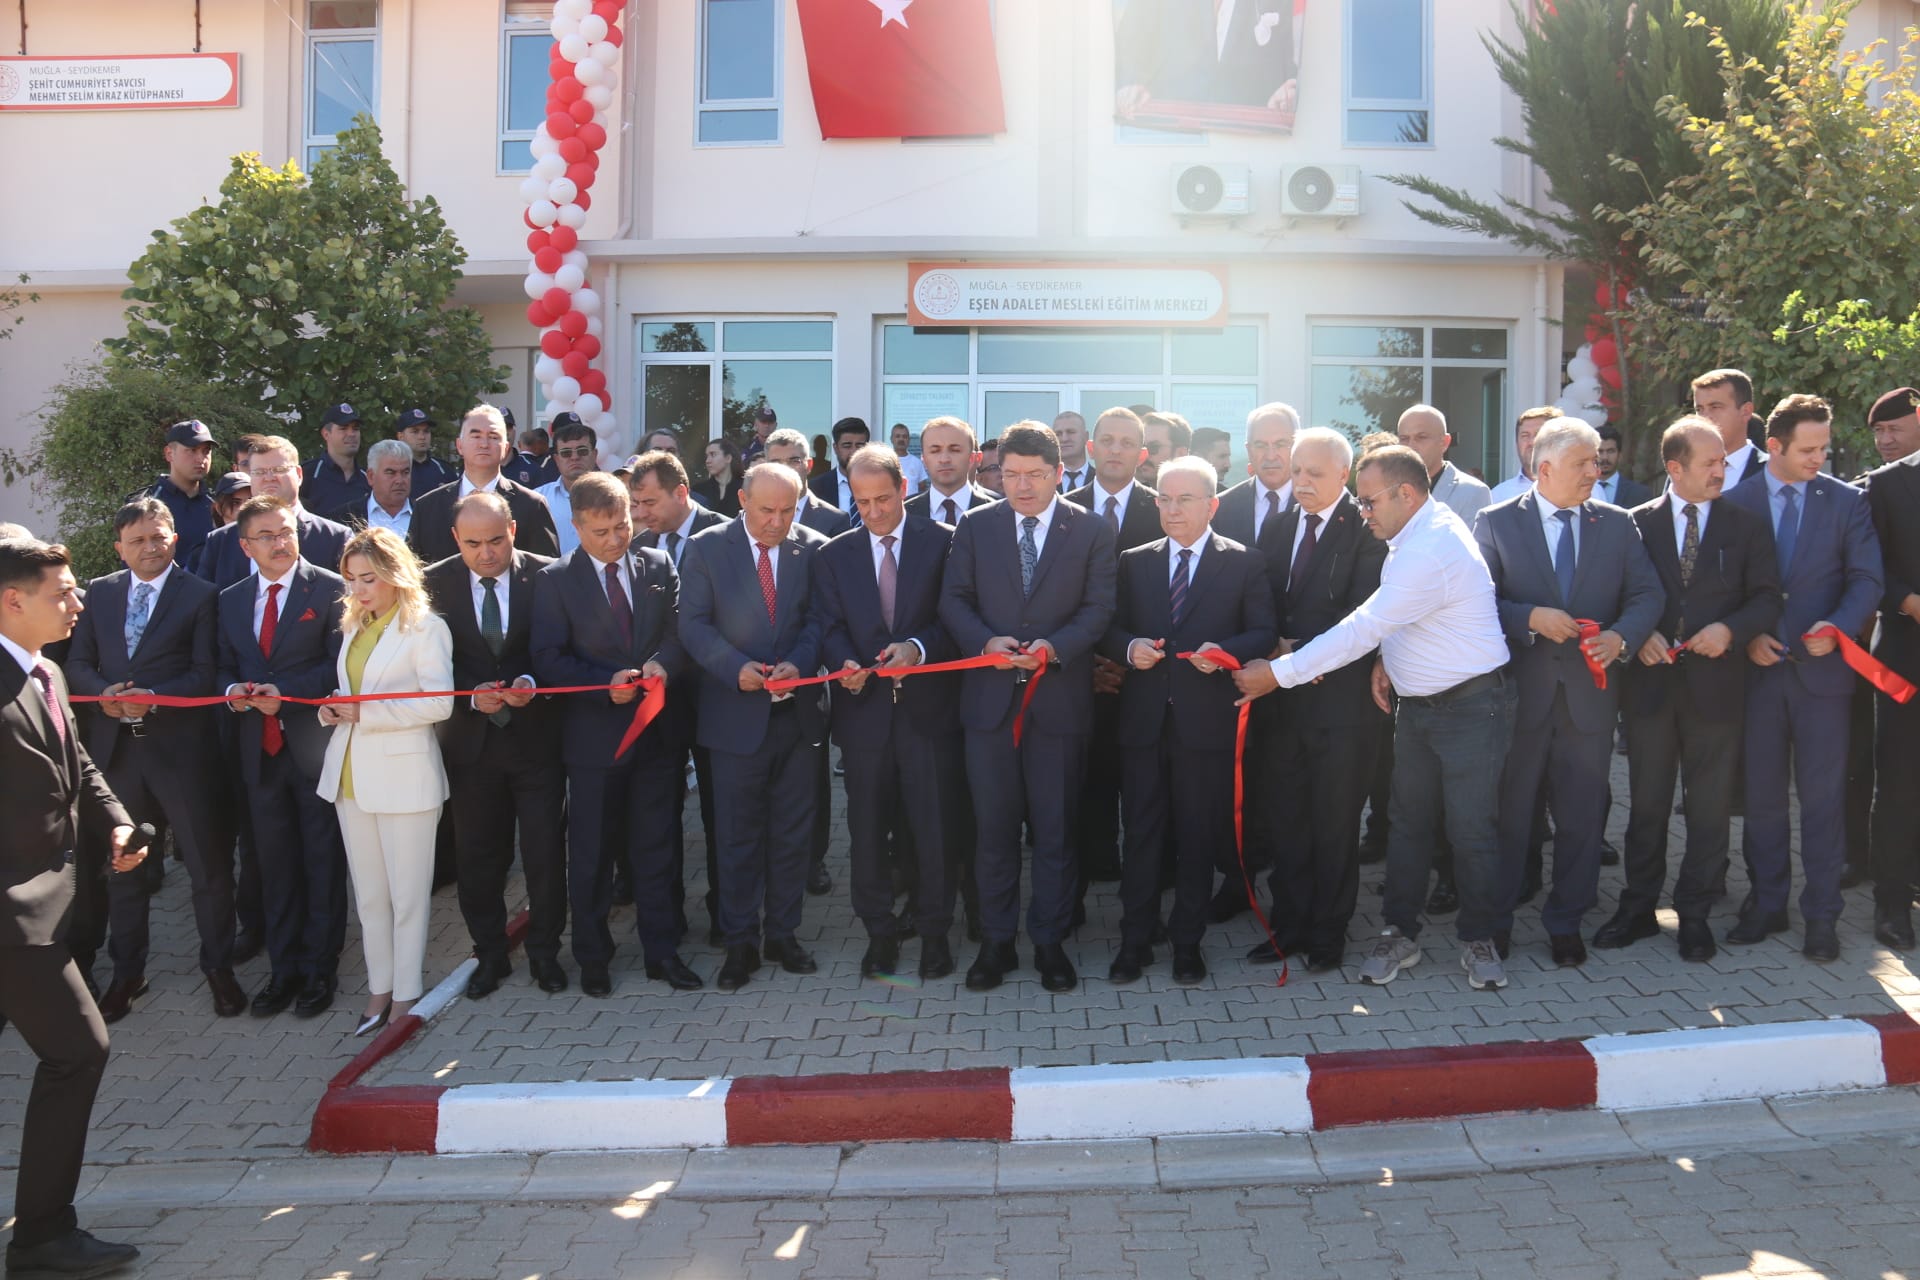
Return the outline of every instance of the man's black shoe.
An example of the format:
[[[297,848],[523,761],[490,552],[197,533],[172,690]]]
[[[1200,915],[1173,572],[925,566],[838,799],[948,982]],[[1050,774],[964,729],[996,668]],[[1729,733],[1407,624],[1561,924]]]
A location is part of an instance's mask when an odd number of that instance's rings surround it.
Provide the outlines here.
[[[241,929],[236,933],[232,955],[232,963],[236,965],[244,963],[259,955],[263,947],[262,935],[257,931]]]
[[[105,1275],[130,1265],[139,1257],[139,1250],[133,1245],[103,1241],[76,1227],[64,1235],[37,1245],[23,1247],[9,1243],[6,1254],[6,1273],[10,1280],[49,1280],[55,1276],[65,1280],[78,1280]]]
[[[765,959],[770,963],[778,964],[785,971],[792,974],[805,975],[816,973],[818,967],[813,957],[792,937],[782,939],[772,939],[767,941],[764,948]]]
[[[258,1018],[270,1017],[286,1010],[294,1001],[298,993],[298,988],[294,982],[276,975],[271,977],[267,983],[253,998],[250,1008],[251,1015]]]
[[[1342,963],[1342,948],[1337,944],[1331,945],[1316,945],[1308,949],[1305,962],[1308,972],[1319,973],[1338,970]]]
[[[1279,946],[1276,950],[1275,941],[1262,941],[1247,952],[1245,958],[1249,963],[1261,965],[1279,964],[1287,955],[1293,954],[1298,948],[1288,939],[1278,939]]]
[[[294,1006],[296,1016],[304,1018],[315,1017],[329,1008],[333,1002],[337,983],[332,974],[310,976],[303,984]]]
[[[832,892],[833,882],[823,863],[817,862],[810,866],[805,886],[806,893],[813,896],[822,896]]]
[[[861,961],[860,970],[862,978],[871,978],[894,975],[898,970],[899,950],[899,940],[892,936],[871,938]]]
[[[1587,959],[1587,949],[1578,932],[1570,934],[1558,935],[1550,935],[1550,945],[1552,958],[1555,965],[1561,967],[1575,967],[1585,963]]]
[[[550,994],[555,994],[566,990],[569,983],[568,976],[558,961],[552,958],[537,958],[529,957],[528,964],[530,974],[541,991]]]
[[[1243,886],[1235,884],[1229,879],[1213,896],[1209,904],[1208,915],[1212,923],[1224,923],[1247,911],[1249,906]]]
[[[1623,908],[1597,930],[1592,939],[1594,949],[1614,949],[1623,948],[1643,939],[1659,936],[1660,928],[1653,913],[1636,913]]]
[[[1198,944],[1175,944],[1173,948],[1172,978],[1175,983],[1181,985],[1192,985],[1205,981],[1208,971]]]
[[[580,974],[580,986],[582,993],[590,997],[601,998],[611,995],[613,988],[609,972],[605,967],[591,967],[583,965]]]
[[[745,985],[760,968],[762,961],[758,949],[751,944],[736,944],[728,946],[725,959],[717,977],[716,986],[723,991],[736,990]]]
[[[1808,920],[1804,922],[1804,935],[1802,953],[1807,959],[1823,962],[1835,961],[1841,956],[1835,920],[1823,920]]]
[[[672,989],[678,991],[698,990],[704,987],[704,981],[675,953],[662,962],[647,962],[645,969],[646,975],[650,980],[663,981]]]
[[[1154,962],[1151,946],[1138,944],[1122,944],[1110,965],[1108,976],[1109,981],[1118,984],[1125,984],[1139,980],[1145,968]]]
[[[465,993],[466,999],[483,999],[498,989],[503,979],[512,972],[512,966],[505,956],[483,956],[478,957],[478,962],[466,986]]]
[[[1609,841],[1603,838],[1600,849],[1599,862],[1600,866],[1612,866],[1619,865],[1621,861],[1620,851]]]
[[[1692,962],[1704,962],[1712,959],[1718,952],[1709,923],[1704,918],[1683,918],[1679,921],[1678,936],[1678,949],[1682,960]]]
[[[953,973],[955,964],[948,940],[944,935],[923,937],[921,941],[918,975],[922,980],[931,980],[946,977]]]
[[[1062,945],[1057,943],[1035,945],[1034,961],[1044,989],[1050,992],[1065,992],[1077,986],[1077,974]]]
[[[1906,951],[1915,948],[1915,938],[1910,909],[1903,905],[1876,909],[1874,935],[1875,940],[1893,950]]]
[[[1446,914],[1456,911],[1460,905],[1455,881],[1451,877],[1437,879],[1427,903],[1426,909],[1429,914]]]
[[[1739,945],[1758,943],[1773,934],[1786,931],[1789,927],[1788,912],[1784,909],[1768,913],[1753,909],[1743,914],[1735,925],[1724,937],[1727,942]]]
[[[1009,940],[1004,942],[983,942],[976,958],[966,974],[965,985],[968,990],[983,991],[994,989],[1001,985],[1007,973],[1019,968],[1018,954],[1014,943]]]

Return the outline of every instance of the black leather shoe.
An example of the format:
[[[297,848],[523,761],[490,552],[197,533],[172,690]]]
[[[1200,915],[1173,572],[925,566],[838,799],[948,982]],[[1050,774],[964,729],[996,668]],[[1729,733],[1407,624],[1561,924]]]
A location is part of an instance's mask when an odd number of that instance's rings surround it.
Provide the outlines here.
[[[1226,923],[1249,909],[1243,886],[1236,885],[1229,881],[1215,893],[1209,903],[1208,912],[1209,920],[1214,923]]]
[[[1009,940],[1004,942],[983,942],[978,955],[966,974],[965,985],[968,990],[983,991],[994,989],[1001,985],[1007,973],[1019,968],[1018,954],[1014,943]]]
[[[897,937],[887,936],[871,938],[861,961],[860,970],[862,978],[873,978],[881,976],[891,976],[898,971],[899,943]]]
[[[77,1227],[61,1237],[25,1248],[9,1243],[6,1253],[6,1273],[10,1280],[50,1280],[54,1277],[75,1280],[105,1275],[130,1265],[139,1257],[139,1250],[132,1245],[102,1241]]]
[[[805,885],[806,892],[813,896],[822,896],[832,892],[833,882],[823,863],[814,863],[810,867]]]
[[[764,949],[766,962],[778,964],[785,972],[800,975],[816,974],[818,966],[813,957],[793,938],[767,940]]]
[[[1587,947],[1578,933],[1550,935],[1550,945],[1552,958],[1555,965],[1561,967],[1576,967],[1587,961]]]
[[[1281,939],[1277,950],[1274,941],[1262,941],[1247,952],[1245,958],[1250,964],[1267,965],[1280,963],[1288,955],[1292,954],[1297,949],[1286,940]]]
[[[1660,928],[1653,913],[1635,913],[1623,908],[1597,930],[1592,939],[1594,949],[1614,949],[1623,948],[1643,939],[1659,936]]]
[[[246,992],[239,986],[231,970],[208,971],[205,976],[212,996],[215,1013],[220,1017],[234,1017],[246,1011],[248,1003]]]
[[[646,975],[650,980],[663,981],[672,989],[678,991],[698,990],[704,987],[704,980],[688,966],[683,961],[676,953],[663,962],[647,962],[645,969]]]
[[[511,962],[504,955],[484,955],[477,958],[478,962],[465,988],[465,998],[474,1000],[483,999],[498,989],[503,979],[512,972]]]
[[[1429,914],[1447,914],[1455,911],[1460,907],[1456,884],[1452,878],[1441,878],[1436,881],[1427,903],[1426,909]]]
[[[108,1024],[113,1024],[124,1018],[130,1012],[132,1001],[147,993],[149,988],[146,980],[142,977],[130,980],[117,978],[112,981],[96,1004],[103,1021]]]
[[[237,965],[247,962],[259,955],[263,947],[262,935],[256,931],[241,928],[235,935],[232,956],[232,963]]]
[[[1807,959],[1823,962],[1835,961],[1841,956],[1835,920],[1807,920],[1804,925],[1804,935],[1802,953]]]
[[[946,937],[942,935],[921,938],[918,975],[923,981],[947,977],[954,972],[955,964],[950,945]]]
[[[589,967],[583,965],[580,972],[580,990],[589,997],[602,998],[609,996],[613,989],[609,971],[603,967]]]
[[[1063,992],[1074,989],[1078,982],[1077,974],[1061,943],[1035,945],[1034,961],[1044,989],[1050,992]]]
[[[1338,970],[1342,963],[1342,949],[1339,945],[1322,946],[1316,945],[1307,950],[1305,962],[1308,972],[1320,973]]]
[[[1619,865],[1621,861],[1620,851],[1608,841],[1603,839],[1601,843],[1599,862],[1600,866],[1612,866]]]
[[[1708,922],[1701,918],[1683,918],[1679,921],[1678,936],[1678,947],[1680,956],[1685,962],[1704,962],[1712,959],[1718,951]]]
[[[336,988],[336,981],[332,974],[311,976],[303,983],[294,1006],[294,1012],[298,1017],[309,1018],[317,1016],[332,1006]]]
[[[1206,980],[1208,970],[1198,944],[1175,944],[1173,948],[1172,978],[1175,983],[1181,985],[1193,985]]]
[[[1122,944],[1110,965],[1108,976],[1109,981],[1118,984],[1125,984],[1139,980],[1145,967],[1155,962],[1151,946],[1138,944]]]
[[[1741,945],[1761,942],[1770,935],[1785,931],[1789,928],[1788,912],[1784,909],[1769,913],[1753,909],[1743,914],[1735,925],[1724,937],[1727,942]]]
[[[736,990],[745,985],[760,968],[762,961],[758,949],[749,943],[728,946],[725,959],[717,977],[716,984],[719,989],[725,991]]]
[[[254,997],[250,1006],[251,1016],[258,1018],[273,1016],[287,1009],[296,1000],[297,988],[293,981],[274,975]]]
[[[565,991],[569,984],[568,975],[557,960],[549,958],[535,958],[529,957],[528,962],[529,973],[542,993],[555,994]]]
[[[1910,909],[1903,905],[1895,907],[1875,909],[1874,940],[1896,951],[1907,951],[1915,948],[1915,938]]]

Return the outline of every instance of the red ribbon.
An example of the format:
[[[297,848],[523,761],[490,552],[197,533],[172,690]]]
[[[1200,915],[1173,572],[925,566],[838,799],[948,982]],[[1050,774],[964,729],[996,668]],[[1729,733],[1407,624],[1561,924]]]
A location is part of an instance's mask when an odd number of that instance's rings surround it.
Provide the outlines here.
[[[1832,624],[1828,624],[1804,635],[1803,641],[1823,636],[1835,640],[1845,663],[1880,691],[1901,704],[1908,703],[1915,695],[1917,686],[1874,657],[1854,640]]]
[[[1575,619],[1579,630],[1582,656],[1592,676],[1596,688],[1602,690],[1607,689],[1607,676],[1604,664],[1600,663],[1586,647],[1586,642],[1597,638],[1601,632],[1600,624],[1590,619]]]
[[[766,681],[764,688],[773,693],[839,681],[845,677],[863,674],[891,679],[902,679],[910,676],[987,669],[1011,669],[1011,654],[991,654],[936,663],[894,667],[880,666],[838,670],[827,674]],[[1027,680],[1019,711],[1013,724],[1012,739],[1016,748],[1022,742],[1024,720],[1038,684],[1048,668],[1046,652],[1037,653],[1040,661]]]
[[[1236,726],[1234,764],[1234,825],[1238,862],[1248,903],[1280,962],[1276,985],[1285,986],[1289,970],[1289,962],[1260,906],[1246,865],[1244,845],[1244,759],[1251,707],[1251,702],[1239,705]],[[1203,651],[1185,651],[1174,655],[1176,659],[1187,660],[1200,657],[1229,672],[1238,672],[1244,665],[1229,652],[1214,647]]]

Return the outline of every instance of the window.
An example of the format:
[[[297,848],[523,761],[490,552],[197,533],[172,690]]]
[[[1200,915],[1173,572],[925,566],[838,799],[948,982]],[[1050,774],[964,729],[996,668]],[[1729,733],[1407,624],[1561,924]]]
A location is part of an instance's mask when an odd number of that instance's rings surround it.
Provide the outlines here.
[[[1347,146],[1382,147],[1424,147],[1432,144],[1431,109],[1432,0],[1346,0],[1344,43],[1345,52],[1344,137]]]
[[[723,431],[742,443],[752,434],[752,416],[762,402],[774,408],[783,427],[793,427],[809,437],[826,434],[835,418],[833,375],[833,321],[814,318],[762,317],[737,319],[652,319],[639,323],[639,361],[643,392],[642,433],[669,427],[681,435],[681,455],[695,479],[704,477],[704,445]]]
[[[1312,326],[1310,344],[1310,421],[1345,431],[1355,442],[1371,431],[1395,432],[1400,413],[1415,403],[1431,403],[1445,413],[1454,442],[1450,456],[1456,465],[1494,483],[1501,477],[1507,417],[1508,331],[1505,327],[1432,326],[1397,321],[1388,323],[1319,323]]]
[[[549,27],[552,6],[542,0],[507,0],[501,37],[501,78],[498,132],[497,173],[527,173],[532,166],[531,142],[545,117],[550,53],[553,43]]]
[[[700,0],[699,101],[696,113],[696,146],[777,145],[781,139],[781,67],[784,0]]]
[[[305,160],[308,167],[333,146],[336,134],[350,126],[356,114],[377,115],[377,0],[309,0],[306,44]]]

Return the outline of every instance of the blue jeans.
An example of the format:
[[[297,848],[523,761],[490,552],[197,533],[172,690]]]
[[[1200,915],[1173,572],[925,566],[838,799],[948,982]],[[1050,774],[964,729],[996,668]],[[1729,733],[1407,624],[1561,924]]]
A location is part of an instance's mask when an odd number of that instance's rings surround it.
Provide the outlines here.
[[[1396,709],[1384,917],[1408,937],[1418,936],[1443,810],[1446,836],[1452,847],[1460,906],[1455,925],[1463,943],[1490,939],[1497,920],[1510,906],[1512,887],[1504,883],[1496,827],[1501,777],[1512,734],[1517,698],[1512,684],[1503,676],[1463,694],[1442,693],[1430,699],[1403,698]]]

